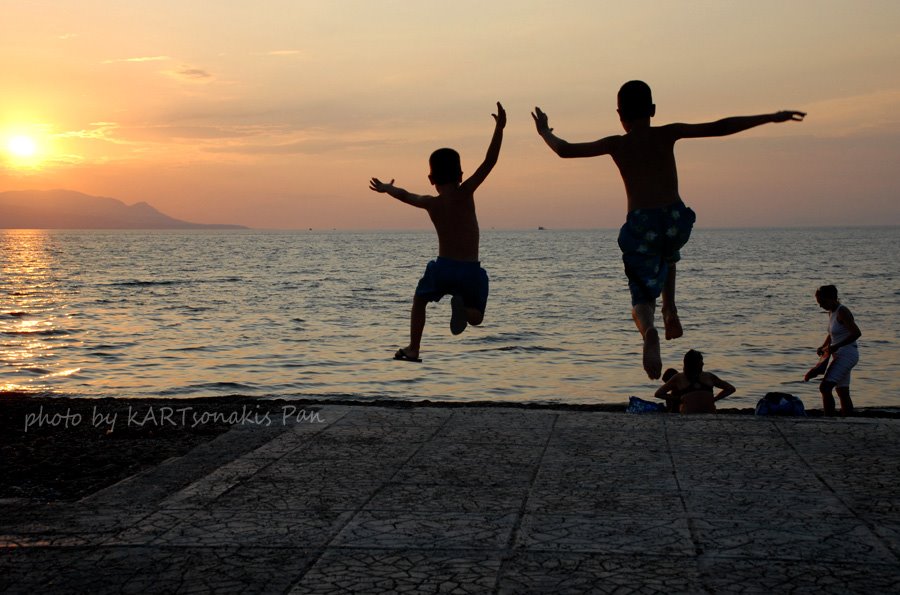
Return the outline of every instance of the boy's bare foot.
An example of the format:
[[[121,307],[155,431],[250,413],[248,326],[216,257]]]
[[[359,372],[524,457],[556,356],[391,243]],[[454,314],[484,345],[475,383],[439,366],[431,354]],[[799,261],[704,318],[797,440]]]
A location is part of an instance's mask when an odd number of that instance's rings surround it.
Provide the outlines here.
[[[643,366],[650,379],[656,380],[661,377],[662,365],[660,352],[659,335],[657,330],[651,327],[644,333],[643,358]]]
[[[683,335],[683,331],[677,311],[668,311],[664,310],[662,311],[665,329],[665,339],[670,340],[679,338]]]

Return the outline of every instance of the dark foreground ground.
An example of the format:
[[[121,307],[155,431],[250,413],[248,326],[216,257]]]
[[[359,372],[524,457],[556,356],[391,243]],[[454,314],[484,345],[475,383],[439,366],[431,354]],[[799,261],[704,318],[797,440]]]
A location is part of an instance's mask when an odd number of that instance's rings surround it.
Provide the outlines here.
[[[20,496],[0,500],[0,593],[76,593],[452,593],[456,594],[591,593],[896,593],[900,574],[900,420],[861,416],[855,419],[763,418],[750,415],[631,415],[605,410],[475,405],[440,406],[315,403],[298,412],[296,403],[214,400],[97,403],[98,420],[48,429],[54,412],[24,433],[24,421],[9,400],[4,414],[20,437],[4,446],[4,465],[11,460],[28,482],[7,472]],[[102,426],[117,413],[121,416],[112,432]],[[50,472],[41,456],[56,457]],[[35,415],[33,400],[20,413]],[[20,497],[26,488],[38,497]]]
[[[0,393],[0,498],[26,498],[50,501],[78,499],[173,457],[181,456],[226,431],[236,422],[245,425],[278,425],[291,409],[311,411],[322,405],[333,404],[411,409],[423,407],[455,408],[548,409],[571,411],[624,413],[626,405],[550,405],[515,403],[457,403],[420,401],[272,400],[243,397],[226,397],[183,399],[91,399],[44,397],[15,393]],[[858,411],[858,417],[900,418],[900,412],[880,409]],[[718,415],[753,415],[753,409],[726,409]],[[810,410],[809,417],[821,417],[821,410]]]

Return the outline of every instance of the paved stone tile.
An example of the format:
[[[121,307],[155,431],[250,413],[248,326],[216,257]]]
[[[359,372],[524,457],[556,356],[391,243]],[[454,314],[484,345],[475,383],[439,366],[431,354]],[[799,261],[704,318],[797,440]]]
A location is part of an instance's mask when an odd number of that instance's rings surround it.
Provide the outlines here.
[[[364,511],[357,514],[329,546],[334,547],[365,549],[379,548],[394,549],[472,549],[493,550],[502,549],[507,543],[516,518],[516,513],[402,513],[378,511]]]
[[[3,592],[12,593],[70,593],[74,591],[96,593],[200,593],[219,592],[262,593],[283,592],[302,575],[312,558],[307,550],[283,548],[237,548],[100,547],[96,548],[34,548],[42,563],[52,565],[54,572],[39,577],[21,576]]]
[[[280,511],[353,511],[358,509],[383,485],[378,482],[363,482],[354,480],[349,482],[337,483],[326,481],[320,483],[276,482],[269,483],[255,482],[236,487],[214,501],[206,505],[206,510],[246,510],[249,502],[253,504],[254,510],[271,512]]]
[[[462,408],[453,410],[452,415],[447,422],[446,427],[452,430],[475,427],[506,428],[548,430],[553,427],[558,416],[556,412],[549,410],[523,410],[494,408]]]
[[[539,470],[535,482],[537,487],[562,491],[573,489],[595,490],[601,492],[608,492],[613,489],[619,489],[625,491],[648,490],[654,491],[667,490],[678,491],[678,483],[671,467],[664,464],[652,466],[637,466],[597,463],[543,464]]]
[[[348,520],[352,513],[331,511],[260,511],[247,508],[242,510],[184,511],[160,511],[142,521],[141,525],[133,527],[108,540],[104,545],[146,545],[200,547],[240,546],[313,548],[325,545]]]
[[[801,492],[769,491],[739,491],[725,488],[685,490],[681,493],[688,516],[703,519],[806,519],[827,523],[830,517],[849,517],[852,513],[837,496],[826,490]]]
[[[718,555],[760,560],[771,558],[786,560],[815,560],[819,562],[859,563],[864,564],[879,563],[888,564],[897,562],[896,557],[884,546],[879,538],[857,519],[833,518],[818,519],[771,518],[767,520],[693,519],[692,525],[698,545],[703,552],[713,552]]]
[[[515,544],[515,548],[533,551],[556,551],[631,554],[670,555],[692,556],[695,551],[686,519],[669,517],[653,518],[630,516],[592,515],[556,515],[527,513],[524,518]]]
[[[483,553],[449,552],[430,550],[341,550],[328,550],[291,591],[291,595],[341,595],[349,593],[364,593],[371,595],[382,593],[424,594],[443,593],[474,594],[491,593],[500,564],[499,554],[492,555]]]
[[[627,450],[632,449],[664,450],[668,448],[664,428],[661,424],[646,431],[637,430],[628,426],[618,425],[609,425],[605,428],[579,427],[567,428],[556,426],[549,441],[549,446],[574,445],[603,445],[611,449]]]
[[[781,593],[816,595],[839,595],[856,594],[865,595],[897,593],[897,586],[900,582],[900,573],[897,566],[868,563],[849,563],[782,560],[772,557],[756,560],[745,560],[713,557],[700,560],[701,579],[706,592],[721,594],[766,595]]]
[[[387,511],[425,513],[447,512],[452,513],[463,513],[467,512],[484,513],[509,512],[520,509],[525,495],[524,488],[520,485],[506,485],[492,486],[476,485],[472,486],[392,483],[382,487],[363,508],[369,511]]]
[[[545,428],[526,428],[504,425],[500,426],[452,424],[439,429],[435,437],[444,440],[460,443],[531,445],[544,445],[549,438],[550,430]]]
[[[649,489],[635,490],[618,489],[614,486],[602,491],[585,489],[578,487],[560,490],[557,486],[542,484],[534,487],[528,497],[526,508],[527,512],[552,515],[557,514],[579,514],[604,516],[608,515],[617,516],[626,515],[644,518],[669,518],[673,516],[684,516],[684,507],[681,496],[677,490],[653,490]]]
[[[504,566],[498,585],[500,594],[517,595],[525,593],[544,593],[558,595],[580,595],[586,593],[670,594],[675,593],[704,593],[694,559],[674,556],[661,557],[638,555],[622,556],[588,553],[569,553],[559,554],[528,552],[517,552]]]

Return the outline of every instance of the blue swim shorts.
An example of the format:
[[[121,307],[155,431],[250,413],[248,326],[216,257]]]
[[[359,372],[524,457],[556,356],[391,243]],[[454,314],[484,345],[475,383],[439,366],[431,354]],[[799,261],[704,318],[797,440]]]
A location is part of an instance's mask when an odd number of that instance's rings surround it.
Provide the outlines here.
[[[439,257],[428,263],[424,274],[417,286],[415,294],[429,301],[438,302],[444,295],[459,295],[463,297],[464,303],[467,308],[474,308],[483,313],[485,312],[489,290],[489,282],[487,274],[478,261],[462,261]]]
[[[623,255],[623,260],[632,298],[632,305],[643,303],[653,303],[660,295],[663,289],[670,265],[680,260],[680,250],[688,241],[696,216],[693,210],[685,206],[683,202],[679,201],[671,205],[653,209],[636,209],[628,213],[627,220],[620,230],[618,243]]]

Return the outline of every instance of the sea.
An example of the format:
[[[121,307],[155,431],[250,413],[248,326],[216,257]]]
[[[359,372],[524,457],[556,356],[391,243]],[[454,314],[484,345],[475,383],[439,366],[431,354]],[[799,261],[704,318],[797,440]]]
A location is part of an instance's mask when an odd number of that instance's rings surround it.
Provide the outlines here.
[[[416,283],[438,247],[433,231],[114,231],[0,230],[0,392],[82,397],[177,398],[241,395],[262,398],[585,404],[625,404],[631,395],[650,399],[660,382],[648,379],[641,366],[641,342],[630,315],[630,299],[614,229],[588,230],[482,230],[481,259],[490,277],[490,295],[484,323],[454,337],[449,331],[450,298],[429,306],[420,364],[392,360],[395,350],[408,342],[410,305]],[[768,392],[786,392],[801,398],[809,409],[822,407],[816,382],[804,383],[801,377],[817,360],[815,350],[825,338],[828,315],[815,304],[814,291],[822,284],[835,284],[862,331],[860,361],[852,376],[851,395],[857,407],[900,407],[900,227],[695,230],[678,263],[677,298],[685,336],[662,344],[663,366],[680,368],[684,352],[693,348],[703,352],[707,369],[738,388],[721,406],[752,407]]]

